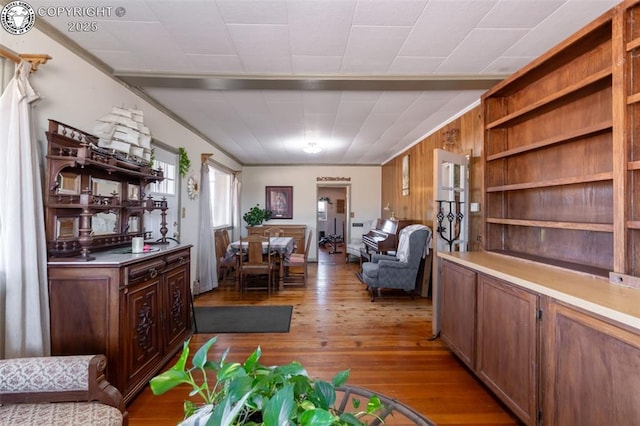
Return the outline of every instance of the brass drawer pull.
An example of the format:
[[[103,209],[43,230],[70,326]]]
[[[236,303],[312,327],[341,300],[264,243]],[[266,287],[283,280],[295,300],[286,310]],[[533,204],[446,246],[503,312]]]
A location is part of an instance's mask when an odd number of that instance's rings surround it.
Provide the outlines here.
[[[158,274],[158,272],[156,268],[150,268],[149,270],[149,274],[150,278],[156,278]]]

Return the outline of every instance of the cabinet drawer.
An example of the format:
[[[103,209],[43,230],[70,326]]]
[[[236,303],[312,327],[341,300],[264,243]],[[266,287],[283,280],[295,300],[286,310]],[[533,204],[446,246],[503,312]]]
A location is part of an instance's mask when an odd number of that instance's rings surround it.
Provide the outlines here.
[[[189,262],[190,258],[189,250],[185,250],[167,255],[165,259],[167,268],[170,268],[174,266],[181,265],[187,262]]]
[[[156,258],[137,264],[125,268],[126,284],[130,284],[141,280],[142,279],[152,279],[154,278],[165,269],[166,263],[164,259],[160,258]]]

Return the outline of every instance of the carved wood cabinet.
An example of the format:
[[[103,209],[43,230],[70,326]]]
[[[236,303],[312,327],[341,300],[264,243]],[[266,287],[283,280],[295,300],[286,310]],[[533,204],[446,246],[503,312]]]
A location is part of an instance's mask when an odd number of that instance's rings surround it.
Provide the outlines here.
[[[92,262],[60,260],[49,262],[49,283],[51,318],[51,332],[52,354],[57,355],[86,354],[100,353],[106,355],[108,360],[106,372],[108,381],[119,389],[127,404],[144,387],[150,378],[157,374],[182,346],[191,333],[190,288],[190,246],[184,245],[162,246],[157,252],[136,255],[113,252],[95,253],[96,259]]]

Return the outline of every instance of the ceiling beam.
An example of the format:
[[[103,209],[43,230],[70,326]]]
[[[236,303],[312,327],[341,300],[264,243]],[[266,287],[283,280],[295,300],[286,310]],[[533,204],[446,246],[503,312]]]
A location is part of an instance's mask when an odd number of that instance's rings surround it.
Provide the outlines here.
[[[453,90],[487,90],[502,80],[505,76],[433,76],[418,78],[410,76],[391,78],[351,77],[293,77],[289,76],[277,77],[266,77],[208,76],[161,75],[155,74],[138,74],[115,72],[114,75],[133,87],[212,90],[306,90],[310,91],[323,90],[348,91],[430,91]]]

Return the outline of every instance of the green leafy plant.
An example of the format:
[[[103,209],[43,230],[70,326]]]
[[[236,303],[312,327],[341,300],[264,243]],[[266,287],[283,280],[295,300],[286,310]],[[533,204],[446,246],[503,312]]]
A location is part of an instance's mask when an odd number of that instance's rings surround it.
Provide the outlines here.
[[[191,162],[186,151],[183,147],[179,147],[179,172],[182,177],[186,176],[190,168]]]
[[[260,208],[258,204],[253,207],[243,215],[243,218],[249,226],[254,226],[261,225],[265,221],[270,220],[272,216],[272,212],[269,210]]]
[[[366,407],[359,408],[359,399],[352,400],[355,412],[342,412],[335,408],[336,388],[343,385],[349,377],[349,369],[337,373],[330,382],[310,378],[300,363],[294,361],[287,365],[266,367],[260,364],[261,350],[259,346],[243,363],[227,362],[228,348],[218,361],[208,360],[208,352],[218,338],[214,337],[199,348],[192,358],[192,368],[186,368],[189,351],[189,341],[185,342],[182,353],[177,363],[170,369],[151,379],[150,386],[154,395],[160,395],[181,384],[191,385],[192,389],[189,396],[201,396],[205,405],[198,406],[191,399],[184,402],[185,423],[197,419],[198,424],[221,426],[254,425],[271,426],[293,425],[312,426],[335,426],[366,425],[360,419],[367,416],[377,418],[374,414],[384,408],[379,398],[374,395],[369,398]]]

